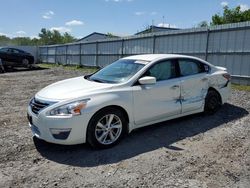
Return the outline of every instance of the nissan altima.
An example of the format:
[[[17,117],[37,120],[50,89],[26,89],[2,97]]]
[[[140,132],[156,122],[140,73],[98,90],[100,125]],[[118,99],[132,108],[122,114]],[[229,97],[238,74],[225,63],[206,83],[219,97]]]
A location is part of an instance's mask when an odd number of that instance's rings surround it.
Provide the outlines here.
[[[135,129],[156,123],[196,113],[204,112],[207,114],[212,114],[216,112],[222,104],[224,104],[230,96],[231,88],[230,75],[226,70],[226,68],[215,66],[201,59],[189,56],[169,54],[148,54],[126,57],[118,60],[93,74],[60,81],[46,87],[37,93],[31,100],[28,107],[28,113],[29,125],[34,136],[45,141],[53,143],[68,145],[83,143],[87,143],[96,148],[105,148],[110,147],[118,143],[125,134],[130,132]]]

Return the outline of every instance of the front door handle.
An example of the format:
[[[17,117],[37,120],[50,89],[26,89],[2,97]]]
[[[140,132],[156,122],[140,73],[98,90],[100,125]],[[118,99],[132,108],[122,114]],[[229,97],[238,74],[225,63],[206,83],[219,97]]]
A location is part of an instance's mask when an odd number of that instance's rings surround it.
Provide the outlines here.
[[[204,81],[207,81],[209,79],[205,77],[200,80]]]
[[[172,89],[176,89],[180,87],[179,85],[175,85],[170,88]]]

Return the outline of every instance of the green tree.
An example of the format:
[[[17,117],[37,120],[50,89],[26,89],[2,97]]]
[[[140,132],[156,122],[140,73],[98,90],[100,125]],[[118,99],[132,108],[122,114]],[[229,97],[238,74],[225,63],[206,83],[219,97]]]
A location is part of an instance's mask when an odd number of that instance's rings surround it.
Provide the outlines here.
[[[52,43],[50,42],[52,37],[52,32],[51,31],[44,28],[42,28],[41,31],[38,36],[40,37],[40,44],[44,45]]]
[[[77,41],[76,40],[76,38],[75,38],[67,32],[66,31],[63,35],[63,41],[61,42],[65,43],[69,43]]]
[[[212,20],[211,25],[217,25],[233,23],[248,21],[250,21],[250,9],[243,11],[241,10],[240,6],[238,6],[235,8],[230,9],[228,6],[226,6],[222,9],[224,9],[222,17],[220,14],[214,14],[216,15],[212,16]]]
[[[198,26],[199,27],[208,27],[209,25],[207,21],[203,21],[199,23]]]
[[[40,40],[40,44],[45,45],[61,44],[66,43],[70,43],[76,41],[76,40],[73,36],[66,32],[67,33],[61,34],[59,31],[55,30],[51,31],[44,28],[42,28],[40,33],[39,34]]]
[[[11,43],[14,45],[25,45],[23,46],[28,45],[32,45],[32,40],[28,37],[16,37],[11,39]]]
[[[117,38],[119,37],[110,32],[108,32],[107,35],[109,38]]]
[[[9,37],[2,35],[0,35],[0,46],[5,46],[11,44],[11,39]]]

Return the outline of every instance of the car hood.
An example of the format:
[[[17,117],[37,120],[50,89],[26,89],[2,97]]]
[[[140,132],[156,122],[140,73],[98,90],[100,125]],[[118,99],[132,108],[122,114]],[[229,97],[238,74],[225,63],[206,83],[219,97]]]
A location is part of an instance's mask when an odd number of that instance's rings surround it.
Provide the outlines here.
[[[100,83],[87,80],[83,77],[75,77],[77,78],[73,78],[57,82],[46,87],[41,90],[37,93],[35,97],[46,100],[50,100],[57,101],[69,99],[76,98],[87,95],[91,93],[101,91],[107,89],[112,88],[113,84]]]

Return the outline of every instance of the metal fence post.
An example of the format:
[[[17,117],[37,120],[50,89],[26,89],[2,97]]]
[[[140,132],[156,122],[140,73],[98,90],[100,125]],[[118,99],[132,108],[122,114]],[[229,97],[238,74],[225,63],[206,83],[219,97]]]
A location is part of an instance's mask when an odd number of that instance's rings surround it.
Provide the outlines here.
[[[41,62],[41,58],[40,47],[39,48],[36,44],[36,55],[37,59],[36,57],[36,63],[40,63]]]
[[[155,54],[155,45],[156,39],[156,35],[153,35],[153,46],[152,53]]]
[[[68,45],[66,45],[66,66],[68,63]]]
[[[47,58],[47,63],[49,63],[49,47],[47,45],[46,49],[47,47],[47,55],[46,60]]]
[[[98,42],[97,40],[96,45],[96,52],[95,57],[96,55],[95,60],[95,64],[98,68],[99,64],[98,59],[98,53],[99,55],[98,50],[99,52],[98,45],[99,47]]]
[[[55,64],[57,64],[57,45],[55,48],[55,52],[54,56],[55,60]]]
[[[206,44],[205,55],[205,59],[207,62],[208,56],[208,51],[209,43],[209,39],[210,31],[208,27],[207,31],[206,40]]]
[[[79,58],[80,67],[82,65],[81,56],[82,46],[80,42],[79,45],[79,56],[80,60]]]
[[[124,39],[122,39],[122,44],[121,49],[122,47],[121,56],[122,57],[124,57]]]

